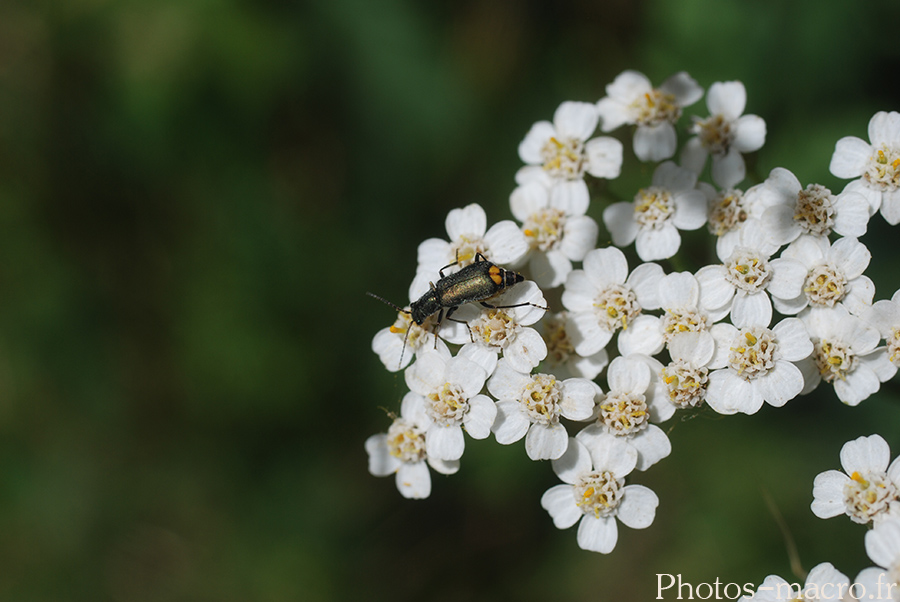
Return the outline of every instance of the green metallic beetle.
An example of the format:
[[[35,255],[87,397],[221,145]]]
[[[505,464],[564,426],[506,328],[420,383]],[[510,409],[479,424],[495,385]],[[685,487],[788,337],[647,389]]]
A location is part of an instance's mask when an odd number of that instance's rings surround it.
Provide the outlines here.
[[[409,314],[414,322],[420,326],[431,316],[438,313],[434,334],[438,331],[443,320],[448,319],[462,305],[472,302],[477,302],[487,308],[500,309],[519,307],[529,305],[543,309],[547,308],[528,302],[498,307],[485,302],[525,279],[521,274],[500,267],[490,262],[480,253],[476,253],[475,261],[452,274],[444,275],[444,270],[458,264],[458,260],[439,269],[440,279],[435,283],[430,283],[430,289],[417,300],[411,303],[409,310],[404,309],[372,293],[367,294],[393,307],[400,312]],[[404,350],[409,333],[408,329],[404,341]]]

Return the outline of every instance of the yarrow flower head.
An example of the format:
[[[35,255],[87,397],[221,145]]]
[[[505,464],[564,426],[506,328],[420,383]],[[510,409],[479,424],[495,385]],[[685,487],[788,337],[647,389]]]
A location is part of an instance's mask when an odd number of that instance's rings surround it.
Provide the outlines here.
[[[673,335],[668,347],[672,361],[662,369],[660,374],[669,402],[677,409],[699,408],[705,400],[709,382],[709,365],[715,354],[715,339],[709,330],[698,332],[684,332]],[[719,324],[712,328],[717,329]]]
[[[645,261],[664,259],[674,256],[681,244],[680,230],[694,230],[703,226],[707,218],[707,203],[703,192],[695,188],[697,175],[668,161],[659,165],[654,172],[651,186],[640,190],[632,202],[613,203],[603,211],[603,219],[616,246],[623,247],[635,242],[638,255]]]
[[[813,308],[802,314],[801,318],[806,326],[814,346],[813,355],[797,363],[804,375],[805,385],[802,395],[811,392],[823,381],[832,384],[839,399],[847,405],[854,406],[878,391],[881,383],[894,376],[897,368],[889,362],[884,348],[875,349],[880,339],[878,332],[850,313],[841,305],[831,309]]]
[[[441,353],[432,351],[421,354],[413,365],[405,372],[406,382],[412,393],[421,396],[427,419],[422,422],[426,437],[426,452],[431,457],[447,461],[458,460],[462,455],[464,448],[463,426],[472,438],[483,439],[489,435],[497,412],[494,401],[480,392],[486,380],[486,372],[479,366],[467,358],[460,356],[450,358]]]
[[[740,243],[720,265],[711,265],[701,268],[696,275],[706,307],[717,316],[730,313],[731,319],[735,326],[741,327],[752,324],[768,324],[772,317],[772,299],[789,299],[800,295],[803,278],[806,274],[803,265],[792,259],[783,257],[770,259],[777,247],[771,244],[760,223],[749,224],[742,230]]]
[[[737,412],[752,414],[758,411],[764,402],[776,407],[782,406],[801,392],[804,385],[803,375],[795,363],[807,357],[814,350],[807,331],[800,319],[790,318],[783,320],[770,329],[764,322],[739,329],[724,323],[715,333],[717,354],[712,367],[717,367],[709,375],[709,387],[706,398],[707,404],[720,414],[733,414]]]
[[[833,231],[843,236],[859,237],[866,233],[869,217],[869,204],[863,195],[850,191],[845,191],[836,196],[827,188],[818,184],[810,184],[804,189],[795,175],[785,168],[774,168],[764,183],[755,189],[755,193],[764,198],[760,202],[768,207],[762,218],[765,228],[778,246],[792,242],[803,234],[819,237],[828,237]]]
[[[746,104],[746,89],[740,81],[714,83],[709,89],[707,95],[707,105],[710,115],[707,119],[695,118],[691,131],[697,135],[685,144],[681,157],[681,165],[699,174],[703,170],[707,157],[712,155],[712,178],[717,185],[724,188],[732,188],[744,179],[746,170],[743,154],[759,150],[765,142],[766,124],[760,116],[743,114]]]
[[[680,72],[670,77],[658,88],[653,88],[649,79],[638,71],[626,70],[606,87],[607,96],[597,102],[603,132],[610,132],[623,125],[637,124],[633,142],[635,155],[642,161],[661,161],[673,156],[676,149],[677,139],[674,125],[681,116],[683,108],[692,105],[702,97],[703,89],[685,72]]]
[[[368,467],[371,474],[377,476],[396,475],[396,486],[403,497],[415,499],[427,498],[431,491],[431,478],[428,466],[442,474],[453,474],[459,470],[459,460],[448,461],[439,459],[429,455],[427,451],[426,431],[432,423],[426,412],[424,398],[414,393],[407,393],[401,404],[401,415],[395,418],[388,432],[370,436],[365,443],[365,448],[368,454]]]
[[[894,460],[890,465],[890,450],[886,441],[877,434],[847,442],[841,449],[840,458],[843,471],[831,470],[821,473],[815,478],[813,492],[814,500],[811,505],[812,513],[821,518],[829,518],[845,513],[852,521],[862,524],[881,521],[890,515],[897,515],[900,507],[900,460]]]
[[[545,492],[541,499],[541,505],[551,516],[556,527],[564,530],[578,523],[577,542],[581,549],[603,553],[610,553],[617,543],[618,535],[617,519],[628,527],[636,529],[646,528],[653,522],[659,501],[655,493],[642,485],[625,485],[625,479],[634,469],[637,458],[634,450],[615,437],[605,435],[586,444],[576,439],[570,439],[566,452],[551,465],[564,484],[554,486]]]
[[[519,156],[526,165],[516,175],[516,180],[519,185],[549,176],[550,180],[550,198],[553,206],[588,207],[589,193],[584,178],[585,173],[595,177],[611,179],[619,176],[622,162],[622,144],[614,138],[608,137],[590,138],[596,129],[599,116],[595,104],[569,101],[561,104],[556,111],[552,122],[541,121],[534,124],[519,146]]]
[[[506,445],[525,437],[526,452],[532,460],[559,458],[566,450],[568,443],[568,433],[560,421],[561,417],[578,421],[588,420],[592,415],[596,397],[600,392],[600,387],[588,379],[574,378],[560,381],[550,374],[524,374],[513,369],[505,359],[501,359],[493,375],[487,383],[489,392],[497,398],[497,417],[492,428],[498,443]]]
[[[639,328],[642,322],[648,320],[655,324],[650,316],[642,316],[642,309],[657,309],[659,305],[659,283],[664,273],[657,263],[643,263],[629,274],[627,261],[622,251],[614,247],[595,249],[586,255],[581,270],[573,270],[567,278],[561,301],[568,311],[566,330],[576,352],[583,356],[589,356],[603,349],[618,330],[626,331],[630,328]]]
[[[530,181],[516,188],[510,196],[510,204],[513,215],[523,224],[522,231],[529,245],[529,266],[532,277],[540,286],[552,288],[561,285],[572,268],[572,261],[582,261],[587,252],[597,246],[598,226],[594,219],[586,215],[587,203],[575,203],[576,199],[570,196],[561,196],[552,200],[550,193],[550,177]]]
[[[665,433],[650,421],[661,422],[671,417],[676,408],[667,402],[659,376],[662,366],[655,360],[651,363],[638,356],[619,357],[612,361],[606,374],[610,389],[600,402],[598,419],[578,433],[577,438],[590,446],[595,439],[610,435],[621,438],[637,452],[637,469],[643,471],[671,453],[671,444]]]
[[[501,352],[513,369],[522,372],[531,372],[547,355],[547,346],[541,336],[532,326],[542,318],[545,312],[546,302],[541,291],[535,283],[529,281],[520,283],[492,299],[489,303],[494,307],[485,307],[472,303],[462,306],[454,315],[454,319],[467,323],[472,340],[464,345],[458,354],[473,360],[481,366],[489,377],[494,371]]]
[[[407,305],[405,312],[398,312],[397,317],[392,325],[378,331],[372,341],[372,350],[377,354],[384,365],[390,372],[395,372],[407,367],[412,360],[420,351],[431,350],[437,348],[449,356],[449,351],[443,340],[436,338],[436,316],[431,316],[420,326],[413,321]]]
[[[781,254],[782,259],[795,261],[802,265],[805,273],[800,276],[794,274],[794,285],[800,283],[802,291],[794,298],[782,295],[774,299],[775,308],[781,313],[787,315],[796,314],[807,307],[834,307],[840,303],[852,313],[858,315],[873,303],[874,283],[863,274],[871,259],[871,254],[864,244],[851,237],[838,238],[833,244],[826,238],[803,235],[790,244]]]
[[[844,137],[837,142],[830,166],[831,173],[837,177],[846,179],[857,178],[847,185],[845,191],[860,193],[868,200],[871,214],[880,209],[883,217],[891,226],[900,223],[900,112],[877,112],[871,119],[868,125],[869,143],[855,136]]]

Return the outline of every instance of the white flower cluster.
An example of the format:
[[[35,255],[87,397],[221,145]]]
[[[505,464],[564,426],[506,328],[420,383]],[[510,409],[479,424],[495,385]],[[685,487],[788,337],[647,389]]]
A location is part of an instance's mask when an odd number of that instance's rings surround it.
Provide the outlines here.
[[[766,123],[757,115],[744,115],[747,94],[741,82],[714,83],[706,93],[708,117],[694,117],[676,164],[681,113],[705,93],[687,73],[677,73],[655,89],[644,75],[628,70],[614,80],[598,103],[563,102],[551,120],[534,123],[517,149],[523,162],[510,198],[511,219],[489,226],[483,209],[475,204],[449,212],[446,222],[447,240],[429,239],[418,247],[418,270],[409,291],[410,302],[391,326],[378,332],[371,345],[389,371],[404,370],[409,391],[389,431],[366,440],[370,472],[381,477],[395,473],[398,490],[407,498],[427,498],[432,487],[428,466],[444,475],[458,471],[466,436],[511,444],[524,438],[526,454],[533,460],[549,460],[563,484],[550,488],[540,501],[560,529],[579,523],[577,541],[583,549],[607,553],[616,546],[618,521],[634,529],[651,525],[659,499],[648,487],[626,483],[634,471],[645,471],[671,453],[671,443],[659,425],[679,411],[753,414],[765,403],[777,407],[828,382],[843,403],[854,406],[871,396],[900,367],[900,295],[873,304],[874,284],[864,274],[872,255],[860,240],[876,211],[894,225],[900,218],[900,113],[876,113],[869,125],[869,143],[853,137],[837,141],[830,172],[852,180],[838,195],[818,184],[803,186],[789,170],[776,167],[763,182],[744,188],[746,154],[764,146]],[[883,542],[885,529],[895,536],[900,525],[877,517],[897,515],[898,462],[887,468],[886,443],[857,440],[842,458],[846,473],[827,473],[816,480],[813,510],[822,517],[845,512],[858,522],[877,522],[867,541],[872,559],[897,583],[900,544]],[[615,246],[595,249],[600,227],[588,213],[592,200],[589,179],[619,177],[624,147],[616,138],[596,134],[598,126],[603,133],[634,125],[633,151],[638,160],[657,162],[651,180],[629,202],[601,199],[603,221]],[[716,261],[692,271],[668,271],[658,263],[677,255],[684,231],[706,226],[714,238]],[[451,275],[478,261],[521,271],[526,280],[512,285],[497,275],[495,296],[479,294],[481,282],[458,282]],[[409,311],[427,305],[436,311],[419,325]],[[630,269],[625,252],[632,244],[642,263]]]

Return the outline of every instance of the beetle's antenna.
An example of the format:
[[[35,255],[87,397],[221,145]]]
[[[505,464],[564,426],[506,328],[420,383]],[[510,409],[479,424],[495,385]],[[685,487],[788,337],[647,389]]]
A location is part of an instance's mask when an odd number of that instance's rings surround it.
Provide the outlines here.
[[[399,312],[410,314],[410,311],[402,308],[391,302],[381,297],[370,292],[366,292],[366,296],[367,295],[381,301],[386,304],[392,307]]]
[[[379,296],[367,291],[367,295],[381,301],[386,304],[392,307],[399,312],[411,315],[410,311],[402,308],[391,302]],[[402,364],[406,348],[410,330],[412,329],[412,320],[407,329],[404,337],[398,369]]]

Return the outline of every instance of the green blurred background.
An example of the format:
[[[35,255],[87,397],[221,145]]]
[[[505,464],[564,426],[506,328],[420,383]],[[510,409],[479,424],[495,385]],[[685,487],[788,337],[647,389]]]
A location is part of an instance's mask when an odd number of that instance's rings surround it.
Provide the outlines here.
[[[720,419],[707,413],[672,426],[673,456],[632,480],[652,487],[662,500],[654,525],[640,532],[622,528],[615,552],[607,557],[578,550],[574,531],[558,532],[538,503],[541,492],[558,481],[548,465],[529,462],[521,446],[469,441],[459,475],[436,478],[430,500],[404,501],[390,480],[368,476],[363,441],[386,427],[406,389],[401,376],[387,373],[370,349],[371,336],[395,314],[363,294],[367,289],[403,303],[421,239],[443,235],[447,211],[474,201],[486,207],[491,222],[507,218],[519,142],[534,121],[549,118],[561,100],[597,100],[622,69],[641,69],[655,82],[686,69],[706,88],[715,81],[740,79],[748,86],[748,111],[766,118],[770,134],[755,169],[763,178],[775,165],[840,190],[827,168],[836,139],[848,134],[864,137],[873,112],[900,108],[897,2],[879,4],[723,0],[570,2],[345,0],[268,1],[206,0],[7,0],[0,5],[0,601],[576,600],[653,600],[657,573],[680,574],[686,582],[760,583],[769,572],[791,578],[786,546],[766,495],[791,531],[805,570],[827,559],[852,578],[866,565],[862,528],[845,519],[822,521],[809,512],[813,477],[837,466],[842,442],[878,431],[900,452],[900,408],[895,384],[857,408],[843,407],[829,389],[750,417]],[[876,258],[869,271],[884,299],[898,287],[892,231],[876,216],[865,239]],[[629,199],[651,172],[632,163],[607,192]]]

